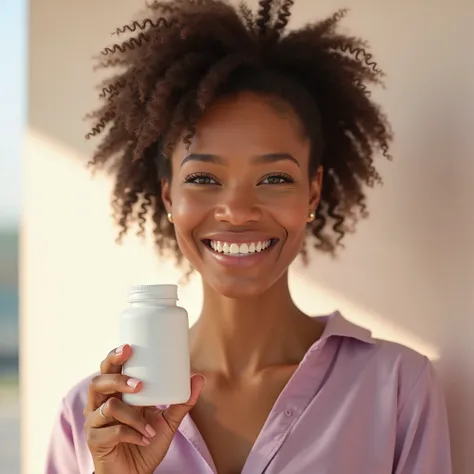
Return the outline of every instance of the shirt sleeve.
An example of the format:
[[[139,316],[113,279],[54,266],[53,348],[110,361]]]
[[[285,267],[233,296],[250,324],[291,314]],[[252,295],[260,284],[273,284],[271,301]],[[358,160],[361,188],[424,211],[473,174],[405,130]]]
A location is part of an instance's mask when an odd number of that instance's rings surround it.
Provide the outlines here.
[[[48,449],[45,474],[80,474],[75,448],[71,423],[71,414],[63,398],[60,411],[53,428]]]
[[[394,470],[393,474],[452,474],[452,466],[448,424],[444,396],[438,379],[430,361],[426,358],[422,372],[408,396],[402,403],[398,417]]]

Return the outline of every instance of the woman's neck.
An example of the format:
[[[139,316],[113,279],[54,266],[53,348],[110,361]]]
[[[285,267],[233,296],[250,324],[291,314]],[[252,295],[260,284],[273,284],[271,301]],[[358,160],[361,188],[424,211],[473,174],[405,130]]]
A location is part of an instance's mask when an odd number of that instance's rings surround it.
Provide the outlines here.
[[[190,332],[192,366],[194,371],[216,373],[234,380],[240,377],[247,377],[273,366],[291,365],[298,364],[308,349],[320,336],[323,329],[321,323],[310,318],[298,309],[291,298],[288,285],[288,274],[286,274],[265,293],[255,298],[245,299],[228,298],[218,294],[211,288],[204,284],[204,302],[201,316]]]

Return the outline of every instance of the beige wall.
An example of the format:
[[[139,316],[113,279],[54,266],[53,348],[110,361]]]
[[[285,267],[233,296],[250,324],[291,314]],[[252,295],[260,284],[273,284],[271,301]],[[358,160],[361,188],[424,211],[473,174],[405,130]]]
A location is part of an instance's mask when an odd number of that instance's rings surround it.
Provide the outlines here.
[[[340,308],[352,320],[374,329],[375,335],[407,344],[433,358],[444,383],[449,407],[456,474],[471,474],[474,461],[472,446],[474,419],[474,298],[470,292],[474,286],[474,191],[473,127],[474,119],[474,60],[472,54],[474,18],[474,3],[470,0],[418,0],[414,2],[359,0],[345,23],[348,28],[367,37],[387,75],[387,90],[377,93],[391,117],[396,133],[395,162],[381,165],[386,185],[371,195],[372,216],[357,231],[336,263],[318,255],[309,271],[296,265],[291,277],[296,300],[305,310],[314,313]],[[103,176],[92,181],[83,167],[91,146],[82,139],[87,127],[80,119],[95,101],[90,59],[110,37],[106,35],[119,23],[125,22],[142,2],[126,0],[77,1],[39,0],[31,1],[30,30],[30,111],[23,170],[24,208],[22,246],[22,321],[23,473],[41,473],[51,425],[62,396],[77,380],[95,370],[106,352],[117,343],[117,314],[124,305],[126,285],[136,282],[175,282],[179,274],[166,264],[155,259],[151,245],[130,239],[124,247],[115,247],[108,205],[110,184]],[[298,0],[293,24],[331,13],[343,4],[329,0]],[[197,280],[181,290],[182,302],[195,320],[201,297]]]

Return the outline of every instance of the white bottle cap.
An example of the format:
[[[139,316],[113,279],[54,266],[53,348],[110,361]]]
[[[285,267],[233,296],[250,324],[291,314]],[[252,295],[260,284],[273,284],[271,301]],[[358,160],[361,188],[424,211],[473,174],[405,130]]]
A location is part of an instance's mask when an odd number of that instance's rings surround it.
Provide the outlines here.
[[[140,300],[147,299],[178,299],[178,289],[177,285],[134,285],[129,290],[129,302]]]

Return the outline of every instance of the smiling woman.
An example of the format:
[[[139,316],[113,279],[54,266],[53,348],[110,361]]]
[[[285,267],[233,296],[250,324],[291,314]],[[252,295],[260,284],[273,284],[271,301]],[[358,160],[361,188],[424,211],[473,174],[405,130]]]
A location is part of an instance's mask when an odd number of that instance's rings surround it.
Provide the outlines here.
[[[102,87],[103,106],[92,115],[97,121],[88,137],[105,134],[90,164],[108,169],[115,178],[113,204],[122,237],[135,222],[142,234],[150,217],[159,251],[171,250],[180,262],[188,262],[203,278],[203,307],[199,320],[190,330],[191,396],[187,404],[139,408],[125,404],[120,394],[138,392],[143,384],[120,373],[133,350],[129,344],[111,351],[101,365],[101,373],[76,385],[65,398],[51,442],[47,473],[146,474],[156,473],[333,474],[450,474],[450,453],[444,400],[429,359],[402,345],[374,339],[369,331],[350,323],[338,313],[312,318],[297,307],[289,291],[288,267],[309,243],[324,252],[333,252],[360,217],[366,217],[365,190],[381,180],[374,164],[377,156],[389,157],[390,130],[382,111],[371,99],[366,85],[379,82],[381,74],[360,39],[339,34],[337,26],[345,11],[294,32],[285,32],[293,1],[260,0],[256,16],[244,3],[237,8],[220,0],[180,0],[151,4],[145,17],[116,31],[135,35],[102,51],[99,66],[123,68]]]

